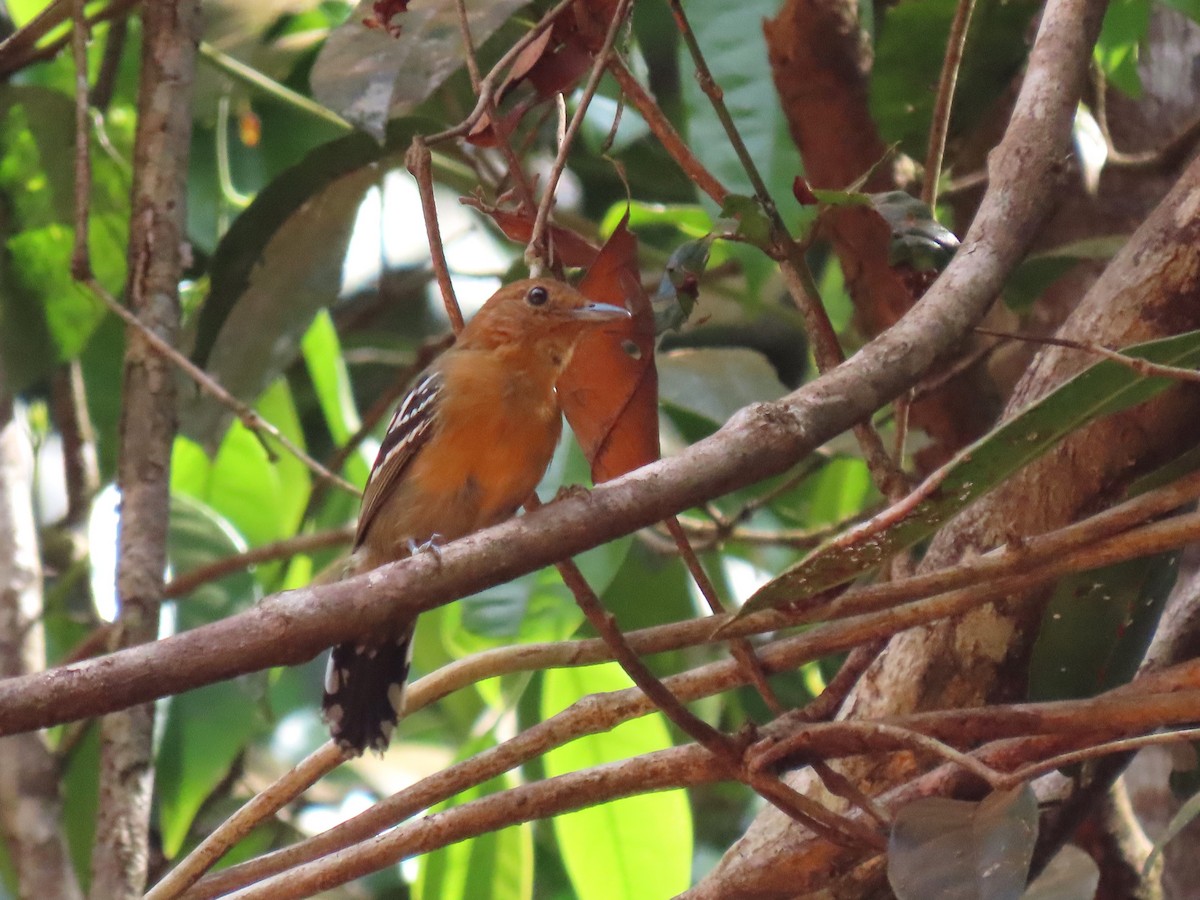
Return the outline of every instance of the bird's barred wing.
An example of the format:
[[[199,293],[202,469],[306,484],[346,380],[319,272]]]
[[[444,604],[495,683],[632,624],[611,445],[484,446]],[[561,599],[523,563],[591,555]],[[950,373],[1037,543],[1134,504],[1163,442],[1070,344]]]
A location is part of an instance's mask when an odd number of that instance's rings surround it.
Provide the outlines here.
[[[384,501],[392,492],[410,462],[429,439],[436,419],[444,379],[439,372],[425,372],[401,402],[392,418],[378,453],[365,490],[357,528],[356,545],[361,544],[372,520]]]

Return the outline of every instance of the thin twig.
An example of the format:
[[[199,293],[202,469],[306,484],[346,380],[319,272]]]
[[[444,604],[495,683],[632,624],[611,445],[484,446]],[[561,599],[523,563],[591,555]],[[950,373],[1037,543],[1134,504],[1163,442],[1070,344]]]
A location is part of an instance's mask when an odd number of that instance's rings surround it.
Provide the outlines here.
[[[692,747],[668,748],[630,761],[611,763],[539,781],[471,801],[419,819],[377,839],[298,868],[247,889],[238,895],[248,900],[296,900],[346,883],[421,853],[522,822],[546,818],[586,806],[653,791],[691,787],[721,780],[721,767]]]
[[[1200,371],[1193,369],[1156,363],[1096,344],[1082,342],[1064,338],[1019,334],[978,327],[975,332],[986,335],[1011,340],[1062,347],[1097,355],[1131,369],[1144,377],[1158,377],[1200,384]]]
[[[470,28],[465,0],[455,0],[455,5],[458,16],[460,33],[463,41],[466,63],[473,90],[478,97],[480,91],[481,77],[476,54],[476,50]]]
[[[956,85],[975,0],[958,0],[955,15],[952,21],[937,90],[931,123],[921,194],[921,199],[931,210],[935,209],[946,141]]]
[[[86,388],[79,359],[74,359],[60,365],[55,371],[51,385],[51,408],[54,422],[62,439],[64,476],[66,484],[68,505],[65,524],[72,525],[84,522],[89,512],[92,500],[99,487],[100,481],[95,446],[95,435],[87,405]]]
[[[355,530],[352,525],[308,534],[303,534],[269,543],[240,553],[221,558],[202,566],[186,571],[175,577],[166,585],[164,597],[169,598],[183,597],[204,585],[259,563],[289,558],[296,555],[347,544],[354,539]]]
[[[237,82],[309,116],[346,132],[352,132],[355,128],[339,115],[311,98],[299,93],[267,76],[258,70],[225,53],[208,42],[201,41],[198,47],[199,57],[217,70]]]
[[[469,116],[454,127],[427,137],[426,144],[431,145],[455,138],[469,133],[487,111],[489,103],[493,103],[494,93],[500,80],[508,68],[524,50],[541,36],[543,32],[550,28],[560,15],[572,6],[576,0],[561,0],[552,8],[524,35],[506,51],[479,84],[477,104]]]
[[[55,0],[29,23],[0,44],[0,77],[9,75],[33,63],[53,59],[73,38],[69,32],[40,47],[36,46],[39,40],[70,17],[70,8],[74,0]],[[85,19],[88,26],[124,17],[140,0],[115,0],[111,3]]]
[[[565,167],[568,154],[605,70],[618,32],[630,9],[632,0],[618,0],[601,49],[596,55],[591,72],[578,101],[576,109],[566,130],[559,143],[558,152],[548,174],[543,196],[540,202],[525,255],[525,260],[535,278],[542,268],[552,263],[546,247],[546,234],[551,206],[554,202],[558,182]]]
[[[610,56],[609,69],[622,91],[630,100],[663,148],[676,162],[688,177],[719,206],[723,205],[729,192],[695,155],[667,118],[659,106],[616,54]]]
[[[694,581],[713,614],[722,616],[726,609],[690,543],[677,517],[670,517],[664,522]],[[783,713],[784,708],[770,685],[749,641],[745,638],[737,638],[730,641],[730,652],[746,669],[749,680],[755,687],[770,711],[777,716]]]
[[[492,92],[481,93],[481,79],[474,41],[471,34],[469,21],[465,0],[455,0],[459,21],[459,26],[463,41],[468,71],[470,75],[472,87],[478,99],[483,99],[486,104],[485,111],[491,123],[497,144],[508,165],[511,178],[523,201],[532,207],[534,203],[533,191],[519,159],[512,149],[510,138],[497,112],[496,99]]]
[[[361,493],[354,485],[329,470],[288,438],[272,424],[261,417],[253,408],[239,400],[202,370],[150,329],[120,303],[93,277],[83,282],[106,307],[130,327],[138,331],[152,348],[179,368],[201,388],[234,412],[245,427],[254,433],[270,452],[263,436],[264,432],[276,440],[286,450],[302,462],[318,477],[356,496]]]
[[[1058,769],[1103,756],[1129,752],[1147,747],[1171,743],[1193,742],[1200,738],[1200,728],[1188,728],[1107,742],[1046,758],[1013,771],[1005,776],[1001,788],[1011,788]]]
[[[260,823],[274,814],[343,762],[347,756],[330,740],[294,767],[238,810],[207,837],[146,894],[145,900],[172,900],[192,885],[228,851]]]
[[[73,22],[71,37],[75,74],[75,98],[74,241],[71,259],[71,274],[76,281],[86,281],[92,277],[89,249],[89,232],[91,184],[89,96],[87,49],[90,35],[85,15],[85,0],[71,0]]]
[[[432,177],[430,152],[424,138],[416,134],[406,155],[406,166],[417,182],[431,255],[431,263],[448,317],[455,333],[462,332],[464,321],[452,284],[441,236]]]
[[[225,893],[276,872],[368,838],[439,801],[495,776],[581,735],[610,729],[624,720],[651,712],[654,707],[636,688],[598,698],[585,698],[570,708],[470,760],[459,763],[394,796],[331,831],[205,879],[206,890],[197,896],[210,897]],[[524,669],[517,665],[470,665],[503,655],[512,663],[518,655],[530,650],[528,669],[599,662],[612,654],[585,652],[584,646],[601,649],[599,639],[577,643],[579,649],[555,648],[555,662],[547,659],[534,647],[493,651],[456,663],[413,684],[408,694],[414,710],[450,692],[441,676],[453,669],[475,669],[468,677],[451,679],[461,686],[475,680]],[[770,672],[784,671],[837,649],[842,640],[828,640],[851,624],[818,627],[804,635],[779,640],[759,649]],[[683,700],[692,700],[744,683],[744,670],[728,659],[667,679],[668,688]],[[953,715],[944,735],[964,737],[966,712],[950,711],[898,719],[891,724],[928,731],[931,722]],[[690,629],[701,623],[694,621],[629,634],[630,643],[641,653],[667,649],[669,644],[642,640],[671,629]],[[988,577],[989,590],[966,589],[954,610],[961,611],[970,603],[985,602],[1015,586]],[[1006,719],[1008,731],[987,731],[992,737],[1015,734],[1031,725],[1027,712],[1017,711]],[[1150,691],[1171,691],[1176,685],[1168,678],[1138,685]],[[815,740],[835,738],[848,732],[808,730],[804,732]],[[1003,711],[977,710],[975,719],[1006,715]],[[919,621],[914,616],[889,627],[909,627]],[[1059,717],[1049,728],[1062,731],[1065,722]],[[865,752],[855,746],[843,749],[843,753]],[[1070,704],[1051,704],[1049,708],[1075,708]],[[1093,727],[1088,723],[1072,727]]]
[[[112,21],[107,32],[101,63],[94,83],[90,89],[89,102],[91,107],[103,113],[107,111],[116,88],[116,83],[125,48],[128,31],[128,18],[120,17]]]
[[[773,221],[779,220],[778,210],[753,158],[741,137],[732,116],[723,101],[723,93],[713,76],[684,11],[680,0],[667,0],[676,24],[696,68],[696,77],[701,89],[708,98],[758,198]]]
[[[819,291],[801,249],[792,238],[774,200],[723,99],[723,92],[715,80],[679,0],[668,0],[674,19],[695,66],[697,81],[710,102],[771,224],[771,244],[769,255],[777,261],[790,295],[805,321],[819,371],[825,373],[841,364],[845,356],[821,300]],[[868,422],[860,422],[852,428],[873,478],[885,497],[899,494],[908,483],[888,455],[879,436]]]
[[[977,759],[950,746],[937,738],[913,729],[886,722],[845,720],[833,723],[804,724],[789,737],[780,737],[777,733],[759,749],[747,752],[751,767],[758,769],[776,766],[797,753],[797,746],[807,746],[813,732],[825,729],[859,736],[870,743],[887,737],[889,747],[895,743],[916,751],[934,754],[955,763],[978,777],[994,789],[1007,785],[1006,776],[992,769]],[[791,722],[804,720],[785,717],[776,724],[781,731],[787,729]]]
[[[846,820],[774,778],[747,771],[743,765],[740,750],[732,739],[692,714],[650,670],[628,644],[612,616],[605,611],[573,562],[559,563],[559,571],[591,625],[607,643],[616,661],[655,706],[683,731],[707,749],[721,762],[732,777],[741,780],[786,814],[833,842],[879,846],[882,842],[877,832]]]
[[[834,717],[861,677],[887,645],[887,639],[879,639],[854,648],[822,692],[802,709],[796,711],[796,715],[810,722],[826,721]]]

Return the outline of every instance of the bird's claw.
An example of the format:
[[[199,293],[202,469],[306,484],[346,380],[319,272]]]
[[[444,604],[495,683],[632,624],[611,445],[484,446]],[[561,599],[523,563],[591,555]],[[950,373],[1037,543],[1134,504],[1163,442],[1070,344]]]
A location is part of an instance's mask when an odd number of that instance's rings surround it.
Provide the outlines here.
[[[426,541],[419,543],[413,539],[406,541],[410,556],[415,556],[420,553],[431,553],[440,567],[442,561],[441,548],[444,539],[439,533],[433,533]]]
[[[555,501],[586,496],[590,493],[590,489],[583,485],[579,484],[562,485],[558,489],[555,496]]]

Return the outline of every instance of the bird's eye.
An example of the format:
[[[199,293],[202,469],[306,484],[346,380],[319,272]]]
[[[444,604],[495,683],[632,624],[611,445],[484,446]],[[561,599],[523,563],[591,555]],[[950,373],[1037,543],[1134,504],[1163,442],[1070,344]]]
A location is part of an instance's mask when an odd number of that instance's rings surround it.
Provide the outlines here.
[[[548,292],[544,286],[537,285],[530,288],[527,294],[527,302],[533,306],[540,306],[546,303],[549,297]]]

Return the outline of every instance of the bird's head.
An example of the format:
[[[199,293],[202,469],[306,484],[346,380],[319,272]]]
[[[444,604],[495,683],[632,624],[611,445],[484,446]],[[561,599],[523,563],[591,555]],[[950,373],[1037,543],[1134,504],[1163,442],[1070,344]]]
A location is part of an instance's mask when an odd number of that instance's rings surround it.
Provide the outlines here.
[[[630,312],[621,306],[593,301],[566,283],[550,278],[532,278],[511,283],[500,288],[475,315],[459,336],[457,345],[463,349],[540,348],[565,360],[576,342],[588,329],[600,324],[630,318]]]

